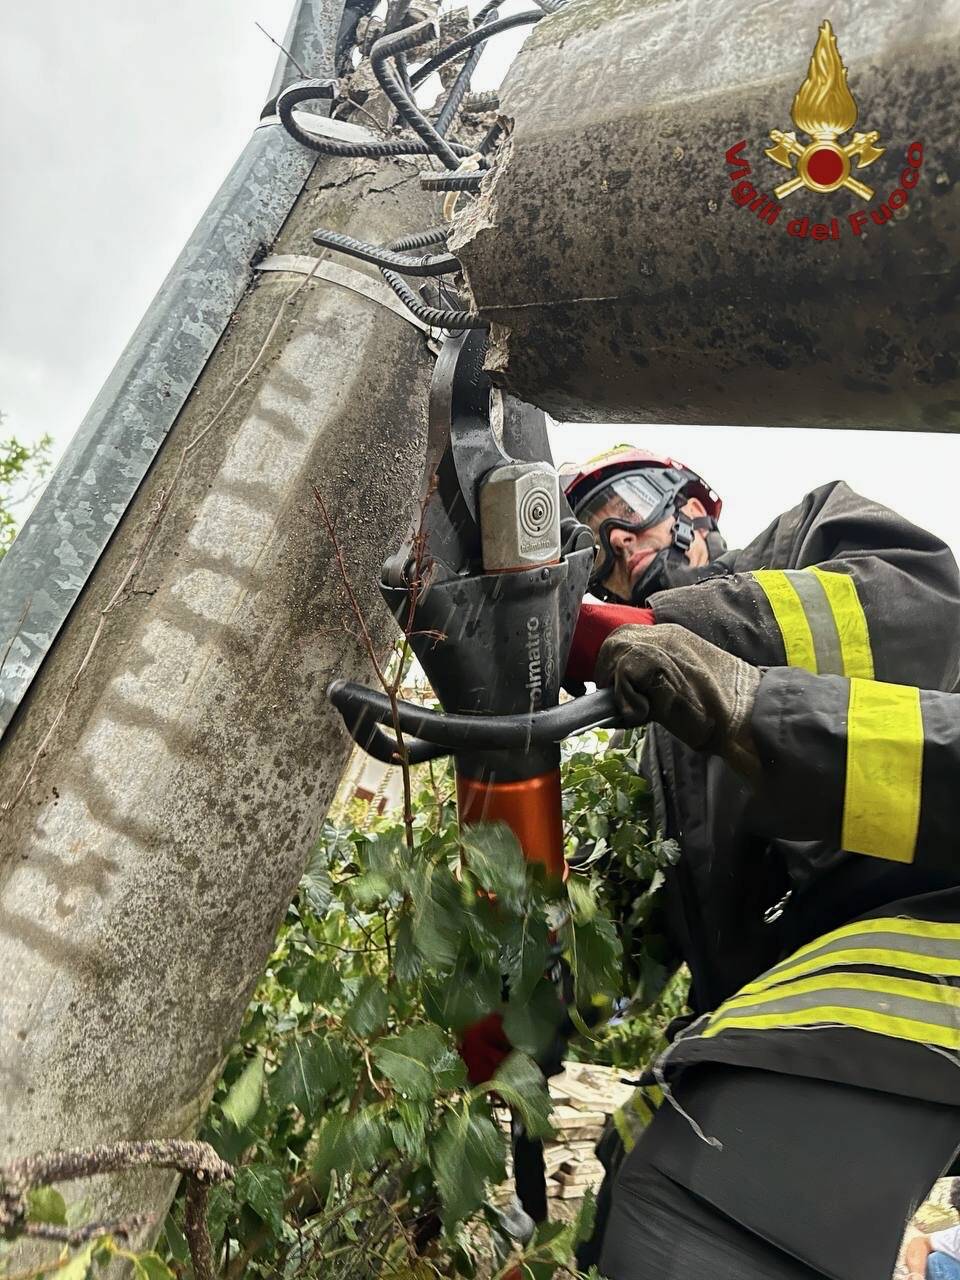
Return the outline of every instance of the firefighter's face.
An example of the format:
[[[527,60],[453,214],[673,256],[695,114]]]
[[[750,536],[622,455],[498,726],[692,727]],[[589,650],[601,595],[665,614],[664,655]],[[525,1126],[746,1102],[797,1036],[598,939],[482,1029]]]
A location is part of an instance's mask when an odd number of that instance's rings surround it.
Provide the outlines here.
[[[603,584],[607,590],[626,601],[630,599],[632,587],[659,551],[672,545],[674,517],[668,514],[662,521],[639,532],[617,528],[611,529],[608,536],[610,545],[615,557],[613,568]],[[685,555],[692,567],[703,567],[710,561],[704,530],[695,529],[693,541]],[[706,516],[706,509],[698,498],[690,498],[681,508],[691,519]]]

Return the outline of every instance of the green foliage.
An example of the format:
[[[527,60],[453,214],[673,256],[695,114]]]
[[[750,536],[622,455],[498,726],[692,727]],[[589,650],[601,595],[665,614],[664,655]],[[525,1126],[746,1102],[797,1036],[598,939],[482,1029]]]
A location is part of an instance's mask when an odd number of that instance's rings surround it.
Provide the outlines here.
[[[483,1258],[484,1274],[523,1263],[525,1275],[545,1280],[569,1264],[575,1241],[590,1231],[591,1201],[575,1223],[544,1223],[520,1253],[490,1195],[504,1178],[508,1146],[504,1121],[512,1108],[532,1135],[550,1135],[550,1098],[537,1059],[553,1050],[568,1013],[553,975],[562,956],[575,994],[574,1024],[595,1027],[595,1011],[633,993],[639,973],[655,993],[665,961],[646,952],[640,936],[655,907],[659,869],[673,852],[651,836],[650,797],[637,769],[637,748],[611,749],[600,733],[566,761],[565,790],[569,847],[577,867],[564,886],[552,885],[524,860],[513,834],[501,826],[475,828],[458,838],[449,776],[431,778],[414,803],[412,850],[398,814],[323,831],[220,1082],[202,1136],[238,1168],[234,1185],[213,1188],[208,1214],[217,1267],[254,1276],[429,1277],[474,1275]],[[661,1033],[660,1020],[639,1012],[571,1040],[569,1055],[638,1067]],[[470,1089],[456,1041],[464,1027],[498,1009],[515,1050],[487,1083]],[[191,1276],[183,1239],[183,1205],[178,1200],[165,1229],[169,1264],[178,1275]],[[631,929],[632,951],[624,962],[617,927]],[[683,987],[675,978],[669,1010],[682,1001]]]
[[[0,440],[0,560],[5,554],[15,537],[18,523],[10,508],[15,501],[24,501],[35,494],[40,479],[46,475],[50,466],[49,456],[53,438],[46,434],[34,445],[26,446],[12,435]],[[4,416],[0,414],[0,426]],[[34,481],[34,488],[29,487]]]
[[[622,946],[622,990],[632,996],[640,1009],[651,1007],[659,998],[678,963],[665,941],[659,898],[664,869],[676,862],[680,851],[674,842],[658,836],[649,784],[641,774],[642,732],[632,732],[623,746],[591,751],[583,749],[585,743],[601,749],[611,736],[600,732],[588,739],[574,739],[564,770],[564,810],[568,836],[568,856],[581,874],[591,876]],[[606,946],[602,939],[585,938],[584,964],[606,965]]]
[[[27,1196],[28,1220],[32,1222],[63,1226],[67,1224],[66,1204],[61,1194],[54,1187],[39,1187],[30,1191]]]

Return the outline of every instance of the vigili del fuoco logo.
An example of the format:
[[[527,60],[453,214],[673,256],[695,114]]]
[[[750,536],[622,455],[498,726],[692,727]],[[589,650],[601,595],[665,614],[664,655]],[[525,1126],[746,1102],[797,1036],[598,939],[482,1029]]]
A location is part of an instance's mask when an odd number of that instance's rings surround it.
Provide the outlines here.
[[[776,226],[784,209],[780,202],[800,191],[842,195],[848,192],[862,201],[873,201],[876,189],[856,176],[886,153],[877,129],[855,133],[846,144],[840,140],[854,129],[860,111],[847,83],[847,75],[830,22],[826,19],[821,25],[807,74],[792,102],[790,113],[795,129],[786,133],[774,127],[769,135],[774,145],[763,152],[774,163],[791,171],[792,177],[773,188],[773,197],[765,194],[747,177],[754,172],[745,155],[745,138],[726,150],[733,202],[741,209],[749,211],[764,225]],[[789,236],[818,240],[839,240],[845,222],[852,234],[859,237],[872,224],[885,226],[895,211],[907,205],[910,190],[917,185],[923,160],[923,144],[916,140],[907,147],[898,185],[881,201],[865,209],[839,210],[829,222],[813,223],[803,214],[782,221]]]

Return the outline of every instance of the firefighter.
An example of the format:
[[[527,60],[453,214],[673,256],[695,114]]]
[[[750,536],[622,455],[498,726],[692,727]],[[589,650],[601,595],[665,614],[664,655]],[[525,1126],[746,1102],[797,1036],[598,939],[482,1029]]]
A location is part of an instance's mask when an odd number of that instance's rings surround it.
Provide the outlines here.
[[[960,1144],[960,990],[960,875],[902,858],[905,796],[875,814],[865,789],[828,839],[758,815],[749,777],[754,762],[736,731],[726,737],[723,756],[698,750],[709,710],[680,697],[664,712],[669,662],[657,665],[654,686],[635,678],[647,627],[651,644],[690,632],[743,662],[734,716],[746,716],[756,667],[794,669],[763,676],[775,683],[807,672],[838,677],[852,688],[908,684],[943,691],[955,685],[960,657],[960,578],[951,552],[941,541],[837,481],[814,490],[740,552],[726,551],[717,527],[721,501],[697,474],[671,459],[624,447],[566,476],[565,491],[576,514],[593,529],[599,549],[591,589],[609,603],[583,605],[567,678],[612,680],[623,706],[651,702],[669,727],[652,726],[645,739],[645,761],[663,830],[680,844],[681,858],[667,873],[662,898],[667,933],[690,970],[693,1025],[676,1040],[605,1144],[608,1167],[620,1171],[600,1269],[612,1279],[705,1273],[717,1280],[827,1276],[871,1280],[891,1272],[905,1218]],[[822,779],[837,763],[808,760],[810,815],[828,795]],[[854,850],[872,840],[880,823],[892,841],[885,857],[864,857]],[[597,1259],[600,1234],[577,1257],[581,1267]],[[595,664],[607,635],[633,623],[608,641],[599,673]],[[763,697],[748,715],[753,725],[766,704]]]

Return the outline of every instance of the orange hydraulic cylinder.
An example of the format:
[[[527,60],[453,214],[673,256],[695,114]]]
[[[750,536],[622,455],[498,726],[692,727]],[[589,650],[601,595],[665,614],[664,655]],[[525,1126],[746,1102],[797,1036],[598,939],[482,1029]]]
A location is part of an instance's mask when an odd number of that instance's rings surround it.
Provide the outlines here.
[[[458,809],[461,826],[498,821],[505,823],[515,833],[527,860],[543,864],[551,876],[563,879],[565,872],[560,774],[559,768],[528,779],[500,783],[474,779],[457,774]]]

